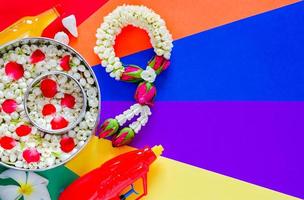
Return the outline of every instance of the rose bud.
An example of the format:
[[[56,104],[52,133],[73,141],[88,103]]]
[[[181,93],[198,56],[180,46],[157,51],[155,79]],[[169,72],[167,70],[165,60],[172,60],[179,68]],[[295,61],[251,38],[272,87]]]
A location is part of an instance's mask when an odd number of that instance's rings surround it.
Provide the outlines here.
[[[159,74],[168,68],[170,64],[170,61],[166,59],[162,56],[156,56],[152,58],[148,63],[149,66],[155,70],[156,74]]]
[[[106,120],[102,125],[100,129],[99,136],[99,138],[105,138],[112,135],[116,133],[119,128],[119,125],[117,120],[115,119],[110,118]]]
[[[134,137],[135,136],[135,132],[133,131],[134,130],[128,127],[126,127],[122,129],[117,136],[113,138],[112,143],[113,147],[117,147],[125,145],[130,143]]]
[[[141,78],[141,74],[143,70],[143,69],[138,66],[134,65],[130,65],[126,67],[125,68],[125,69],[120,79],[121,80],[128,82],[138,82],[142,80]]]
[[[135,96],[134,97],[137,102],[142,105],[146,105],[151,106],[153,105],[154,98],[156,95],[156,87],[151,83],[147,82],[143,82],[139,84],[136,90]]]

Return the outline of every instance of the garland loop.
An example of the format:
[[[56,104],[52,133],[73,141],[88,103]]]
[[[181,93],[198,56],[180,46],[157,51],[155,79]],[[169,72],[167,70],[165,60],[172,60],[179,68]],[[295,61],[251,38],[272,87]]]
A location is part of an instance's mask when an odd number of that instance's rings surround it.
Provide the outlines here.
[[[151,113],[150,108],[153,104],[156,93],[156,89],[153,83],[158,75],[162,72],[167,69],[170,64],[171,51],[173,47],[172,41],[172,37],[166,27],[165,21],[157,14],[152,10],[144,6],[123,5],[118,7],[104,18],[104,21],[98,29],[96,34],[97,40],[94,51],[102,61],[101,64],[110,75],[113,78],[127,82],[139,83],[134,96],[137,103],[131,106],[130,108],[114,118],[111,118],[105,121],[100,128],[99,137],[103,138],[114,135],[112,142],[113,142],[113,146],[121,146],[129,143],[140,130],[142,126],[145,126]],[[145,70],[138,66],[134,65],[128,65],[126,66],[121,63],[120,58],[116,56],[114,50],[115,38],[127,24],[146,30],[149,36],[156,55],[149,61]],[[128,127],[123,128],[119,131],[120,127],[126,124],[126,122],[133,120],[129,125]],[[135,116],[139,116],[135,122],[134,119]]]

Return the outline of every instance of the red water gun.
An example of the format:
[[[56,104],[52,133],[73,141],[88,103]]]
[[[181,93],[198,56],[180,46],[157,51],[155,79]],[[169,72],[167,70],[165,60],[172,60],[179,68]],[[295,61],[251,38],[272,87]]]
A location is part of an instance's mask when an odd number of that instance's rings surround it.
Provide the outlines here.
[[[147,195],[147,174],[149,170],[149,166],[155,161],[157,157],[161,155],[163,151],[163,147],[161,145],[151,148],[146,148],[125,153],[114,158],[106,162],[98,168],[88,173],[75,181],[62,192],[58,200],[124,200],[133,193],[137,194],[134,189],[132,184],[136,181],[142,178],[144,191],[143,194],[136,198],[137,200],[142,198],[143,196]],[[131,190],[125,194],[121,195],[124,189],[125,189],[131,185],[132,186]]]

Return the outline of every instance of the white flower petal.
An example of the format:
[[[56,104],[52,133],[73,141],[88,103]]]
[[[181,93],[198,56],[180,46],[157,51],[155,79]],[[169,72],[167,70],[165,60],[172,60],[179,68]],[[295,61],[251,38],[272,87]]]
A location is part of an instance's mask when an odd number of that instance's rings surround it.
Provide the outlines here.
[[[67,34],[63,32],[59,32],[55,34],[54,39],[65,44],[69,44],[69,38]]]
[[[148,68],[141,73],[141,78],[145,80],[146,81],[153,83],[154,82],[156,77],[156,73],[154,69],[149,66],[146,67]]]
[[[32,172],[28,172],[28,176],[27,183],[28,183],[34,186],[39,185],[43,185],[47,186],[49,181],[41,176],[37,174]]]
[[[62,20],[62,23],[65,28],[75,37],[78,37],[78,34],[76,20],[75,15],[71,15],[67,17]]]
[[[20,184],[22,184],[26,183],[26,173],[23,171],[16,170],[10,169],[8,170],[7,170],[0,174],[0,178],[2,179],[11,178]]]
[[[6,186],[0,186],[0,199],[3,200],[14,200],[21,196],[18,191],[19,187],[14,185],[8,185]]]
[[[46,186],[44,185],[38,185],[34,187],[33,188],[33,192],[29,195],[24,195],[24,200],[51,200],[50,195],[48,191]]]

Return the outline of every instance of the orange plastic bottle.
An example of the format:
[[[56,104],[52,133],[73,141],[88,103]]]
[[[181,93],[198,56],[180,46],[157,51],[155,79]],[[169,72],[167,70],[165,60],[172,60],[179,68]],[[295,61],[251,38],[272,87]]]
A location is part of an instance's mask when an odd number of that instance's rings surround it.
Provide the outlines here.
[[[60,7],[56,6],[36,16],[30,16],[24,17],[20,19],[16,22],[1,32],[0,33],[0,45],[2,45],[8,42],[13,40],[18,39],[29,37],[37,37],[41,36],[44,29],[60,16],[61,12],[61,11]]]

